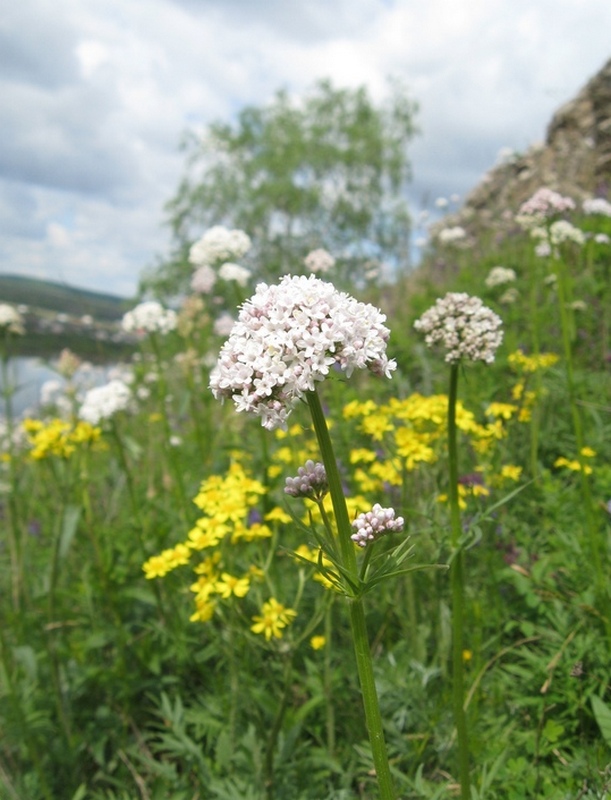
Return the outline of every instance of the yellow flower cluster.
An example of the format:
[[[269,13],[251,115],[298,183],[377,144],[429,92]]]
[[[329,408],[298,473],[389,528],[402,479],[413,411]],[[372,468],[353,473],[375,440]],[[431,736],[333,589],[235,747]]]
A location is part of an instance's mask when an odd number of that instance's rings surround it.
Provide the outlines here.
[[[249,476],[240,461],[234,461],[225,475],[212,475],[202,482],[194,503],[203,513],[189,532],[187,540],[148,559],[142,566],[147,579],[162,577],[178,566],[188,564],[194,552],[210,551],[194,568],[196,579],[189,589],[194,593],[195,611],[189,620],[205,622],[213,617],[218,601],[246,597],[253,582],[264,578],[263,569],[251,564],[241,575],[234,575],[230,568],[237,560],[234,546],[272,537],[270,526],[261,522],[248,523],[249,514],[266,490],[262,484]],[[267,515],[266,522],[291,520],[286,513],[276,508]],[[269,637],[281,635],[276,632],[285,626],[271,625]]]
[[[508,355],[508,363],[517,373],[532,373],[549,368],[557,363],[559,358],[555,353],[542,353],[529,356],[525,354],[520,349]]]
[[[583,461],[584,458],[592,458],[596,455],[596,451],[587,446],[582,448],[580,452],[581,460],[577,459],[568,459],[565,457],[558,457],[554,463],[554,467],[563,467],[569,470],[578,472],[582,470],[587,475],[592,473],[592,467]]]
[[[511,367],[520,377],[512,389],[512,399],[520,404],[517,416],[518,421],[527,422],[531,419],[533,407],[537,398],[536,392],[526,390],[526,384],[529,376],[537,372],[551,367],[558,362],[559,358],[555,353],[543,353],[527,356],[520,349],[508,355],[508,362]]]
[[[101,435],[101,429],[83,421],[70,422],[57,418],[44,422],[40,420],[27,418],[23,421],[22,427],[27,435],[29,444],[31,448],[30,455],[34,460],[41,460],[54,456],[65,459],[69,458],[80,446],[87,446],[96,443]]]
[[[376,451],[361,447],[353,449],[350,454],[350,463],[365,466],[356,468],[354,476],[361,491],[368,492],[379,491],[383,484],[401,486],[404,472],[414,471],[423,463],[435,463],[445,445],[447,434],[448,396],[444,395],[425,396],[415,393],[402,400],[393,397],[388,404],[378,406],[372,401],[361,403],[355,400],[344,407],[343,414],[346,420],[359,420],[359,430],[379,445]],[[518,408],[508,404],[495,403],[490,405],[487,414],[495,419],[485,425],[477,422],[474,415],[458,401],[456,411],[457,428],[467,435],[474,450],[479,453],[486,453],[495,442],[507,435],[503,424]],[[381,458],[379,449],[385,454]]]
[[[459,508],[463,510],[467,508],[467,499],[471,497],[485,497],[489,496],[490,492],[486,486],[479,484],[470,484],[466,485],[462,483],[458,485],[458,502]],[[449,502],[449,497],[446,493],[438,495],[437,500],[440,502]]]

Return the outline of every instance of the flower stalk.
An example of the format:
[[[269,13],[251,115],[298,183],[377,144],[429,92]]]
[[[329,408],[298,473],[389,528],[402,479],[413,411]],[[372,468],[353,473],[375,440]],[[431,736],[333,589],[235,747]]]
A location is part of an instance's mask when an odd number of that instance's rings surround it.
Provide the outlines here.
[[[396,796],[391,774],[374,676],[371,652],[367,633],[363,601],[357,593],[349,602],[350,618],[354,648],[365,713],[366,722],[381,800],[395,800]],[[340,476],[328,428],[318,393],[310,390],[306,395],[327,476],[335,517],[343,565],[347,579],[357,588],[359,579],[355,548],[351,535],[352,530]]]
[[[457,734],[459,777],[462,800],[470,800],[469,747],[467,722],[464,706],[464,667],[463,660],[464,638],[464,575],[463,552],[461,542],[461,528],[458,487],[458,458],[456,412],[459,363],[452,363],[450,373],[450,384],[448,406],[449,497],[450,507],[452,560],[450,566],[450,578],[452,602],[452,623],[453,709]]]

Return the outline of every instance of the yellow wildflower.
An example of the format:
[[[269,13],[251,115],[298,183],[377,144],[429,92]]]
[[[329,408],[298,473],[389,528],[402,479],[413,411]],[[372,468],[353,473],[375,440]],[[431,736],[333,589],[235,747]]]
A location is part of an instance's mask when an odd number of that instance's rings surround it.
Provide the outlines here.
[[[221,578],[214,585],[215,590],[222,598],[227,599],[233,595],[240,598],[244,597],[248,593],[250,586],[250,581],[248,577],[238,578],[227,573],[222,573]]]
[[[376,460],[377,456],[375,452],[371,450],[363,448],[358,448],[360,449],[355,449],[350,452],[350,463],[353,464],[362,462],[369,463]]]
[[[152,579],[158,577],[162,577],[166,575],[169,569],[166,559],[161,555],[157,555],[150,558],[143,564],[142,568],[145,574],[146,579]]]
[[[564,467],[572,471],[582,471],[582,465],[577,459],[570,460],[564,457],[558,457],[554,463],[554,467]],[[592,467],[584,463],[583,468],[584,474],[592,474]]]
[[[292,517],[288,513],[278,506],[276,506],[269,512],[265,516],[265,520],[268,522],[277,522],[285,524],[288,524],[292,522]]]
[[[326,641],[326,637],[322,635],[311,636],[310,642],[310,646],[315,650],[319,650],[325,647]]]
[[[501,479],[513,480],[516,481],[520,479],[523,469],[521,466],[513,465],[505,465],[501,468],[500,475]]]
[[[286,607],[281,604],[274,598],[270,598],[270,600],[263,604],[261,615],[257,615],[252,618],[254,623],[251,627],[252,632],[258,634],[263,634],[268,642],[272,637],[279,638],[283,637],[283,629],[290,624],[297,614],[295,610]]]
[[[196,597],[195,601],[196,607],[196,611],[189,617],[190,621],[194,621],[207,622],[213,617],[216,606],[216,602],[205,599],[200,599]]]
[[[498,402],[494,402],[489,404],[485,412],[487,416],[498,417],[505,420],[509,420],[515,413],[518,410],[516,406],[511,404]]]

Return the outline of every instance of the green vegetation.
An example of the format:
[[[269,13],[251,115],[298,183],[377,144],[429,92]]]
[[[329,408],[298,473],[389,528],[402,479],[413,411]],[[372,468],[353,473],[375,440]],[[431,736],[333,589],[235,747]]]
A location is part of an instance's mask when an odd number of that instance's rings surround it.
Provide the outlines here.
[[[601,800],[611,795],[611,595],[609,589],[611,514],[610,244],[611,217],[574,211],[543,218],[538,236],[553,243],[547,256],[521,228],[500,244],[449,242],[430,255],[445,261],[444,281],[432,281],[432,269],[400,276],[394,286],[351,287],[352,294],[383,309],[391,334],[387,354],[398,362],[391,379],[362,372],[333,374],[316,386],[321,402],[296,403],[286,430],[263,430],[259,420],[215,400],[208,388],[211,368],[226,337],[217,331],[232,288],[237,306],[255,287],[227,283],[223,305],[206,295],[186,297],[177,319],[142,338],[128,390],[113,396],[113,408],[77,396],[75,375],[66,389],[67,402],[24,424],[10,415],[10,391],[6,391],[7,427],[3,439],[1,498],[5,543],[0,553],[0,784],[2,796],[24,800],[194,800],[371,800],[382,797],[494,800]],[[428,348],[413,323],[449,290],[478,297],[503,320],[504,339],[492,361],[444,363],[444,352]],[[363,548],[346,545],[347,524],[378,503],[404,519],[404,532],[390,532]],[[373,754],[361,702],[362,664],[370,655],[375,681],[364,693],[371,721],[371,689],[377,694],[389,767],[379,794],[373,763],[383,764],[379,736]],[[284,482],[306,464],[325,460],[334,502],[317,483],[311,499],[286,495]],[[564,215],[585,237],[551,226]],[[17,336],[4,336],[5,369]],[[337,469],[320,425],[325,416]],[[354,609],[362,602],[366,632]]]
[[[188,262],[189,247],[202,230],[218,224],[247,231],[253,242],[251,265],[261,279],[268,280],[295,269],[295,265],[316,248],[324,248],[344,259],[345,269],[353,281],[361,278],[371,260],[405,266],[408,258],[410,220],[404,192],[410,171],[406,148],[414,133],[415,105],[400,82],[391,82],[386,102],[376,106],[365,88],[339,89],[322,80],[301,98],[280,91],[267,106],[243,108],[234,124],[214,123],[204,133],[186,137],[187,171],[167,209],[176,244],[172,257],[145,275],[143,287],[165,295],[187,290],[192,269]]]

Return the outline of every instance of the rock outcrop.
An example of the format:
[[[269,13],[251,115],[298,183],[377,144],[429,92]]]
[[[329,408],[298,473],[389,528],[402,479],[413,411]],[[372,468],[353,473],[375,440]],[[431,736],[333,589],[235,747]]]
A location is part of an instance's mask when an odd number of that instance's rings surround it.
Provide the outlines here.
[[[434,227],[433,236],[443,227],[462,226],[470,235],[476,236],[486,229],[501,234],[513,227],[513,216],[520,205],[543,185],[579,201],[587,197],[608,197],[611,189],[611,58],[573,99],[558,109],[548,127],[544,144],[532,147],[522,155],[512,154],[488,172],[481,181],[468,195],[460,211],[445,218]]]

